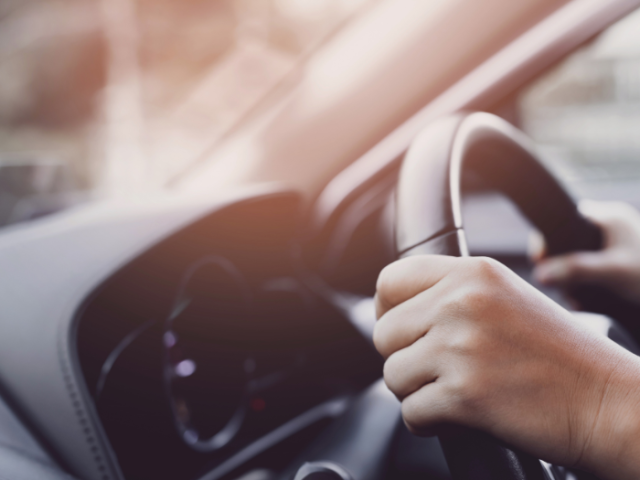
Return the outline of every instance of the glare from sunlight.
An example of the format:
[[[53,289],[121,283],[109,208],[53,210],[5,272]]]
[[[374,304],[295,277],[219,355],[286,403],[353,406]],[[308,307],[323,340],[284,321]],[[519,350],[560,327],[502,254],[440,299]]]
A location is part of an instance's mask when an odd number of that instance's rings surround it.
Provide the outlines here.
[[[297,80],[293,68],[337,30],[377,0],[196,0],[185,2],[170,0],[35,0],[31,2],[0,0],[0,164],[18,164],[41,171],[41,163],[56,164],[62,178],[51,184],[46,192],[63,190],[69,203],[92,197],[129,196],[165,188],[168,182],[225,136],[275,90],[293,88]],[[14,215],[18,199],[0,207],[0,217]]]

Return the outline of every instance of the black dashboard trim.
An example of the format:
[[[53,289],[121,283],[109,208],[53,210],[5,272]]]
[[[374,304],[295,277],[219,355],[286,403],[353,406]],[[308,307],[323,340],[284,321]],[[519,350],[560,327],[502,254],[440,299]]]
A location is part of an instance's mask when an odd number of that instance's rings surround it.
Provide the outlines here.
[[[212,470],[197,480],[218,480],[254,457],[294,435],[322,420],[327,419],[335,418],[345,412],[350,404],[350,397],[340,397],[327,401],[301,414],[253,442],[244,448]]]

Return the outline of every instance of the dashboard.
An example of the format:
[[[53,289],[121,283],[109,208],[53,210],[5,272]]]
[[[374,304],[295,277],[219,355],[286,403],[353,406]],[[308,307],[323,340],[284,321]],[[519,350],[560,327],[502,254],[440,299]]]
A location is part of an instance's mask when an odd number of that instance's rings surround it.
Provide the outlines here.
[[[177,205],[175,198],[162,207],[156,200],[139,207],[128,204],[82,210],[6,234],[0,243],[0,260],[7,267],[0,272],[0,303],[8,323],[0,342],[0,378],[7,398],[57,462],[70,464],[80,479],[285,480],[305,461],[330,460],[369,469],[354,478],[450,478],[438,440],[413,437],[401,426],[397,399],[384,397],[379,381],[383,361],[371,346],[371,335],[357,317],[371,315],[371,299],[378,270],[393,258],[393,172],[389,172],[343,203],[336,216],[328,218],[315,236],[306,239],[300,196],[280,189],[253,190],[203,203]],[[495,256],[527,279],[530,269],[524,253],[529,226],[500,198],[477,192],[468,194],[465,214],[472,252]]]
[[[86,208],[5,234],[0,243],[1,278],[0,303],[8,326],[0,340],[0,378],[7,398],[49,452],[81,478],[100,480],[174,479],[187,480],[288,480],[304,461],[333,459],[343,466],[349,461],[370,470],[355,478],[450,478],[438,440],[413,437],[401,426],[397,399],[385,399],[381,388],[369,397],[370,387],[378,384],[383,361],[373,348],[365,317],[372,318],[371,301],[378,270],[393,259],[393,194],[394,170],[374,179],[328,214],[314,235],[306,237],[309,212],[304,212],[298,194],[271,187],[183,205],[177,199],[151,200],[140,206],[126,204]],[[468,192],[465,214],[472,252],[494,256],[528,279],[530,269],[524,252],[529,228],[510,206],[491,194]]]
[[[77,313],[75,342],[82,375],[103,427],[126,479],[218,479],[257,465],[277,471],[285,467],[331,419],[344,412],[354,395],[379,377],[383,362],[334,300],[329,286],[304,267],[296,239],[301,201],[296,194],[283,194],[232,204],[193,223],[162,240],[120,268],[92,292]]]

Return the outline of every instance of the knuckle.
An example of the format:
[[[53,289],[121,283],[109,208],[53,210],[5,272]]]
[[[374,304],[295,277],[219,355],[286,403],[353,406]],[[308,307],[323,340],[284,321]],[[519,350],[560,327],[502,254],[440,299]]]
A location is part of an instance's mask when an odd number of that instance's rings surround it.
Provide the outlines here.
[[[447,350],[466,357],[475,356],[474,353],[481,351],[485,348],[485,342],[481,333],[478,329],[470,328],[457,329],[459,330],[448,336],[447,343]]]
[[[503,268],[501,264],[495,260],[487,257],[473,257],[473,265],[474,273],[483,279],[494,280],[501,278],[503,272]]]
[[[387,321],[381,320],[376,323],[374,327],[373,336],[373,342],[376,349],[385,359],[391,354],[391,348],[390,335],[387,326]]]
[[[449,311],[469,318],[482,317],[483,313],[489,308],[493,301],[494,295],[492,287],[480,282],[475,282],[472,284],[458,287],[454,291],[450,293],[445,301],[444,307]]]
[[[490,285],[475,285],[471,288],[466,289],[460,292],[461,296],[460,302],[462,306],[466,307],[467,310],[476,311],[483,309],[492,299],[492,293]]]
[[[483,387],[483,382],[481,377],[477,375],[465,374],[460,374],[449,380],[447,389],[448,395],[455,410],[466,415],[477,416],[483,410],[482,405],[484,404],[485,390]]]
[[[472,278],[480,280],[492,279],[496,279],[500,278],[503,272],[503,266],[497,261],[488,257],[467,257],[465,263],[466,275],[471,274]]]
[[[476,257],[472,257],[472,259],[477,267],[477,268],[481,269],[485,269],[489,271],[490,271],[494,268],[495,260],[492,259],[488,257],[483,256],[480,256]]]
[[[433,433],[433,429],[439,425],[447,422],[454,418],[454,413],[447,408],[443,408],[439,401],[437,405],[434,405],[430,402],[425,404],[425,399],[418,394],[414,394],[407,397],[402,401],[401,408],[401,412],[404,423],[410,432],[417,435],[428,435]]]
[[[407,427],[413,434],[418,433],[423,429],[428,426],[428,421],[424,417],[424,412],[425,406],[418,402],[416,394],[403,399],[401,407],[402,416]]]
[[[390,274],[386,272],[389,267],[385,267],[385,269],[381,271],[378,277],[376,284],[376,292],[375,296],[377,304],[376,308],[380,307],[383,312],[377,311],[377,315],[380,315],[390,308],[391,304],[389,299],[390,289]]]
[[[391,264],[386,266],[385,266],[379,274],[377,280],[376,286],[376,290],[379,296],[383,297],[389,289],[389,285],[391,282],[392,272],[392,268],[393,270],[395,264]]]
[[[396,359],[396,356],[392,355],[384,364],[383,369],[383,377],[386,385],[396,396],[400,397],[401,391],[401,384],[398,373],[398,367]]]
[[[408,262],[415,261],[415,257],[408,257],[394,262],[384,267],[378,276],[376,287],[378,292],[384,295],[393,290],[393,289],[397,282],[397,279],[402,277],[407,268]]]
[[[398,285],[400,284],[399,280],[406,276],[407,265],[407,261],[412,260],[411,258],[407,258],[395,262],[385,266],[379,274],[376,283],[376,292],[377,300],[384,310],[388,310],[394,306],[396,302],[394,298],[397,296]]]

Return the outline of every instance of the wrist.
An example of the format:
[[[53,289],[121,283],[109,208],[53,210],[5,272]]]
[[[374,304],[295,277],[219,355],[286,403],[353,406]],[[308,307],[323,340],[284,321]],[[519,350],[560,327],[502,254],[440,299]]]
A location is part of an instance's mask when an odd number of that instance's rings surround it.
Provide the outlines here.
[[[610,360],[608,369],[603,369],[599,382],[601,386],[601,400],[592,414],[594,418],[590,423],[594,426],[588,435],[578,467],[592,472],[604,479],[640,479],[640,358],[620,348]]]

